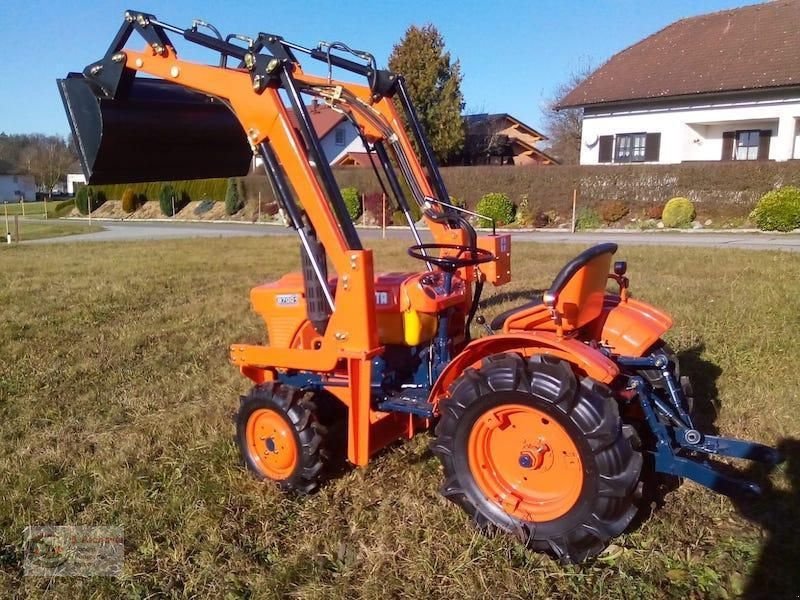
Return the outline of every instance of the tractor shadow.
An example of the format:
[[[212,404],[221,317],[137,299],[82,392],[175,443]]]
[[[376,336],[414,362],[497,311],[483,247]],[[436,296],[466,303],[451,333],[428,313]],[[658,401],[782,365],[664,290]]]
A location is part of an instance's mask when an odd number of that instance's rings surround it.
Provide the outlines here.
[[[760,600],[770,598],[800,598],[800,539],[798,533],[800,529],[800,439],[788,438],[778,443],[778,449],[785,460],[780,466],[770,468],[755,463],[746,471],[744,476],[759,483],[764,491],[757,500],[732,499],[739,513],[745,518],[761,527],[766,536],[760,555],[742,596],[745,600]],[[789,489],[777,489],[768,476],[774,470],[783,471]]]
[[[717,381],[723,370],[718,365],[703,358],[705,344],[701,343],[687,349],[679,351],[677,355],[680,366],[680,375],[689,377],[693,390],[694,405],[692,417],[696,428],[706,434],[717,435],[719,431],[715,423],[721,406]]]

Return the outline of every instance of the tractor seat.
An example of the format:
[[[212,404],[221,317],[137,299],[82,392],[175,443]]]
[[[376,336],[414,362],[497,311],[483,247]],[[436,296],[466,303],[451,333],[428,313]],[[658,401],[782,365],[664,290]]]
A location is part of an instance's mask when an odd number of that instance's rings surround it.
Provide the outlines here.
[[[536,319],[540,320],[545,312],[544,297],[549,297],[556,311],[563,316],[565,330],[581,327],[599,316],[602,310],[607,278],[610,269],[612,257],[617,250],[617,245],[613,243],[602,243],[587,249],[571,260],[562,268],[545,294],[535,297],[530,302],[503,312],[492,320],[491,327],[495,331],[503,329],[509,320],[519,316],[519,328],[534,325],[530,318],[536,314]],[[511,322],[510,329],[516,329],[517,325]]]

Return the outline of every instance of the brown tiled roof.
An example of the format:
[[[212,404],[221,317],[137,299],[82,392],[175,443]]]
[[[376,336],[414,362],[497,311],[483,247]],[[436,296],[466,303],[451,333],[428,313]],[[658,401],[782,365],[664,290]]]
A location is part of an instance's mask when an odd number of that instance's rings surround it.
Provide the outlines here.
[[[324,104],[312,104],[306,106],[313,126],[319,138],[322,139],[340,123],[345,118],[343,114],[336,111]],[[290,111],[289,116],[290,120],[295,128],[297,128],[297,122],[294,113]]]
[[[800,86],[800,0],[775,0],[770,2],[680,20],[615,55],[560,101],[559,108],[591,105],[609,102],[659,98],[700,93],[724,92],[792,86]]]

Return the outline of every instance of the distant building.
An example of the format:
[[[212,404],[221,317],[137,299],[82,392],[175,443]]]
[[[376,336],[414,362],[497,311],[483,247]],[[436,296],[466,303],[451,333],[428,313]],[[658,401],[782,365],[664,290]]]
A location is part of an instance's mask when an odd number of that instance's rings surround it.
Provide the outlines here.
[[[546,136],[507,113],[485,114],[470,114],[464,117],[465,131],[465,142],[463,151],[452,164],[469,165],[547,165],[558,164],[557,160],[535,146],[540,142],[546,140]]]
[[[684,19],[676,22],[617,54],[568,94],[560,103],[560,108],[582,107],[584,111],[580,164],[625,163],[677,163],[691,161],[788,160],[800,158],[800,42],[797,34],[800,21],[800,0],[777,0],[771,2]]]
[[[33,176],[29,175],[20,174],[7,163],[0,161],[0,203],[26,201],[34,201],[36,198],[36,184]]]
[[[71,196],[74,195],[79,187],[86,184],[86,180],[83,173],[68,173],[66,180],[66,193]]]
[[[354,125],[340,112],[333,110],[330,106],[315,101],[307,107],[312,124],[319,139],[326,158],[331,165],[336,165],[344,159],[349,153],[366,154],[366,150]],[[294,121],[294,114],[290,112],[290,118]]]

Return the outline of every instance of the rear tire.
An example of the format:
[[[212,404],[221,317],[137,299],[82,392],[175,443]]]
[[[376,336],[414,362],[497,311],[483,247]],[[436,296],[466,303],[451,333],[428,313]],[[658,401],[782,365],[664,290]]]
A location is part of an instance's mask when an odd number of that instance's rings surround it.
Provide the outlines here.
[[[454,383],[440,407],[441,416],[432,448],[443,464],[445,479],[441,493],[466,511],[482,531],[498,530],[515,534],[531,549],[551,553],[564,562],[580,562],[603,551],[609,540],[623,532],[637,513],[634,501],[642,465],[642,455],[633,449],[629,435],[624,435],[616,403],[609,389],[586,377],[578,379],[568,363],[545,356],[536,356],[527,361],[517,354],[501,354],[486,358],[480,369],[467,369]]]
[[[275,481],[282,490],[309,493],[317,487],[323,466],[321,452],[323,427],[317,421],[317,411],[311,395],[295,388],[277,383],[268,383],[255,386],[247,395],[241,397],[240,409],[237,414],[237,443],[245,465],[258,479]]]

